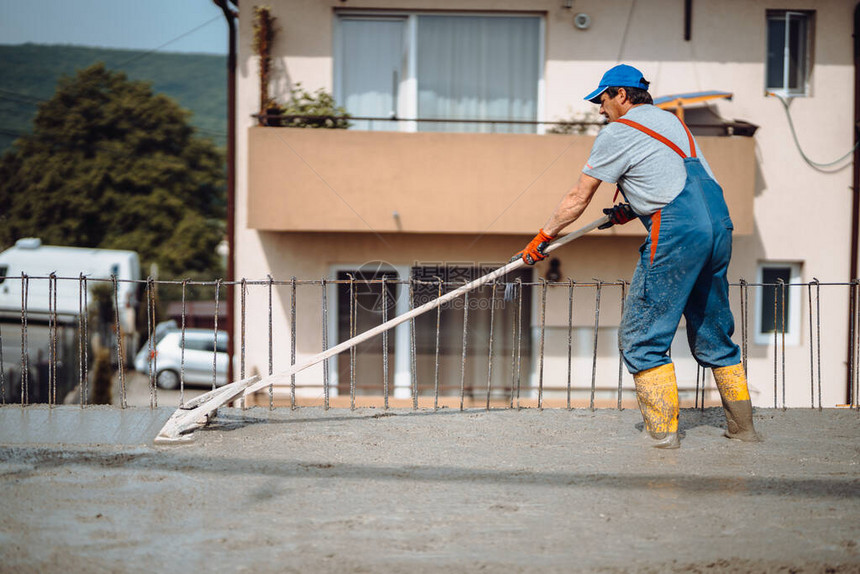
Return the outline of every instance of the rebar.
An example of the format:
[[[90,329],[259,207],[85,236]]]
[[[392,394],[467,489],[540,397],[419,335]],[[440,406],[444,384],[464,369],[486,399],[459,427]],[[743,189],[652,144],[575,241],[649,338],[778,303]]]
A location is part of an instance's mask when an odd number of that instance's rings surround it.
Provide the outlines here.
[[[295,275],[291,279],[291,310],[290,314],[291,336],[291,366],[296,365],[296,345],[297,327],[296,323],[297,311],[296,301],[297,291],[297,281]],[[296,407],[296,374],[291,374],[290,406],[293,411]]]
[[[53,318],[54,330],[51,339],[51,343],[53,359],[50,366],[51,377],[53,380],[52,401],[54,405],[58,404],[56,395],[58,379],[57,376],[57,365],[60,359],[58,350],[59,340],[57,295],[57,279],[55,274],[54,280],[53,307]]]
[[[349,337],[352,338],[356,335],[356,304],[355,279],[354,275],[348,274],[350,280],[349,287],[349,298],[350,302],[349,315]],[[350,409],[355,411],[356,381],[356,346],[350,347]]]
[[[29,280],[26,273],[21,273],[21,407],[25,406],[29,403],[30,393],[29,383],[30,365],[30,359],[27,346],[27,300],[29,296]]]
[[[623,377],[623,357],[619,336],[618,341],[619,362],[618,367],[617,409],[619,411],[623,410],[622,401],[622,395],[623,391],[622,387]],[[623,318],[626,299],[626,293],[627,283],[623,280],[619,280],[621,287],[621,301],[620,306],[621,315]]]
[[[322,352],[328,350],[328,317],[327,294],[327,281],[324,277],[321,284],[322,308]],[[323,363],[323,380],[324,402],[324,409],[327,410],[330,408],[330,382],[329,361],[327,358]]]
[[[27,275],[22,272],[22,337],[21,358],[22,362],[21,385],[21,403],[22,407],[29,404],[29,369],[28,326],[28,308],[29,286],[29,279]]]
[[[5,365],[3,355],[2,325],[0,323],[0,400],[2,400],[2,405],[6,405],[6,384]]]
[[[147,278],[146,290],[147,296],[147,319],[149,354],[149,379],[150,401],[151,407],[155,402],[157,367],[157,361],[156,344],[154,340],[155,314],[154,280],[151,276]]]
[[[855,358],[853,362],[853,384],[849,388],[849,408],[860,408],[860,400],[858,400],[858,392],[860,392],[860,279],[854,279],[852,289],[855,293],[854,317],[851,320],[856,323],[854,330],[854,344],[855,346],[853,354]]]
[[[88,371],[89,355],[88,314],[88,286],[86,276],[80,275],[82,287],[81,291],[83,295],[82,328],[81,338],[83,350],[82,355],[82,378],[83,382],[82,407],[88,403]]]
[[[48,377],[48,402],[49,408],[54,406],[55,400],[55,388],[56,382],[54,378],[55,373],[54,366],[56,363],[55,346],[54,344],[57,318],[56,313],[56,300],[55,296],[56,288],[56,273],[50,273],[48,283],[48,305],[49,315],[48,319],[49,337],[49,354]]]
[[[184,404],[185,372],[185,354],[186,332],[186,302],[187,280],[182,282],[181,299],[181,315],[180,346],[180,409]]]
[[[246,306],[247,284],[246,280],[242,278],[240,286],[240,371],[239,380],[245,380],[246,364]],[[246,400],[244,394],[240,400],[240,409],[246,410]],[[271,331],[268,338],[269,342],[269,351],[271,354]]]
[[[487,382],[486,405],[486,410],[490,411],[490,404],[492,388],[493,364],[494,329],[494,322],[496,299],[496,283],[495,281],[490,285],[491,290],[490,319],[488,345],[488,375]]]
[[[436,326],[435,349],[434,385],[434,411],[438,410],[439,388],[440,356],[440,338],[441,316],[441,305],[436,310]],[[438,280],[438,298],[441,298],[443,291],[443,282],[440,277],[436,277]]]
[[[815,391],[814,368],[814,348],[813,325],[812,285],[812,283],[809,283],[808,288],[808,307],[809,329],[809,357],[810,379],[810,408],[814,408],[815,404]]]
[[[695,390],[694,409],[699,407],[699,381],[700,377],[701,365],[697,363],[697,367],[695,383]]]
[[[596,279],[595,312],[595,317],[593,337],[593,350],[592,365],[591,388],[589,406],[591,412],[595,410],[596,373],[597,361],[597,351],[599,327],[600,301],[603,282]]]
[[[461,412],[464,408],[465,378],[466,357],[467,351],[468,324],[469,312],[469,293],[464,294],[464,313],[463,326],[462,349],[461,367],[460,390],[460,397],[459,406]]]
[[[217,351],[219,302],[220,290],[222,282],[221,279],[217,279],[215,287],[215,301],[213,335],[214,333],[212,353],[212,390],[217,389]]]
[[[818,393],[818,398],[819,410],[823,409],[822,404],[821,377],[821,347],[820,312],[820,283],[817,278],[813,278],[816,285],[816,321],[817,333],[816,337],[817,345],[817,357]]]
[[[117,342],[116,346],[118,366],[118,374],[120,382],[121,396],[121,401],[123,405],[127,406],[127,392],[124,373],[124,359],[123,338],[120,320],[120,309],[118,301],[118,288],[116,274],[111,276],[112,279],[115,322],[115,330]],[[157,398],[154,405],[151,404],[151,408],[157,407]]]
[[[274,371],[273,364],[273,279],[271,275],[267,275],[268,282],[267,286],[268,302],[268,374],[272,375]],[[274,409],[273,383],[268,388],[269,407],[270,411]],[[243,356],[245,353],[243,338]]]
[[[858,359],[856,355],[856,320],[855,320],[857,301],[857,297],[856,290],[852,280],[852,285],[849,291],[849,332],[848,367],[848,400],[850,405],[852,397],[855,377],[855,371],[854,366]]]
[[[517,329],[517,319],[515,315],[511,322],[511,374],[510,397],[509,408],[514,408],[514,399],[516,391],[516,351]],[[505,287],[505,300],[515,301],[517,298],[517,287],[516,283],[507,283]],[[510,291],[510,296],[507,295]]]
[[[540,324],[539,357],[538,390],[538,409],[542,411],[543,405],[543,386],[544,364],[545,325],[546,298],[547,292],[547,282],[542,278],[540,279],[541,293]]]
[[[574,288],[574,283],[572,279],[568,278],[568,331],[567,360],[567,374],[566,397],[566,405],[568,410],[572,409],[571,399],[572,379],[572,359],[573,337],[573,310]]]
[[[741,306],[741,322],[742,344],[741,348],[742,354],[742,362],[744,371],[747,377],[749,376],[747,363],[748,351],[748,289],[747,282],[741,278],[739,287]]]
[[[855,408],[860,409],[860,397],[857,396],[860,394],[860,304],[854,307],[857,320],[857,327],[854,328],[855,340],[855,347],[854,356],[858,358],[854,362],[854,389],[851,394],[851,403]],[[856,301],[860,302],[860,279],[854,279],[854,287],[857,291]]]
[[[413,317],[410,321],[410,374],[411,390],[413,406],[413,410],[418,410],[418,385],[417,376],[416,353],[416,344],[415,321]],[[409,309],[411,312],[414,308],[414,282],[409,280]],[[492,334],[489,336],[492,338]]]
[[[773,390],[774,394],[773,400],[774,404],[773,407],[775,410],[778,406],[777,402],[778,400],[778,371],[777,367],[778,355],[778,336],[779,330],[777,327],[776,323],[778,315],[777,313],[778,309],[777,307],[778,301],[776,285],[774,287],[773,308],[774,326],[774,330],[773,334],[774,338],[774,362],[773,366],[774,380],[774,386]]]
[[[786,357],[785,348],[786,320],[786,284],[780,279],[779,281],[781,285],[781,308],[781,334],[782,374],[782,396],[783,410],[787,409],[786,398],[786,383],[785,379],[786,375],[785,366]]]
[[[516,409],[520,410],[521,373],[522,345],[522,336],[523,332],[522,323],[523,295],[523,284],[520,278],[517,278],[517,314],[516,323],[517,327],[516,348],[516,365],[515,369],[516,385]]]
[[[549,393],[566,390],[566,408],[574,409],[574,311],[576,287],[595,287],[594,327],[592,332],[591,383],[589,405],[593,411],[599,402],[616,393],[616,408],[623,409],[624,383],[624,357],[618,349],[618,383],[599,387],[595,384],[598,362],[602,293],[603,287],[617,285],[620,289],[620,308],[623,316],[628,292],[626,281],[588,283],[577,285],[572,279],[557,283],[537,278],[528,282],[517,279],[513,290],[515,307],[509,310],[513,320],[508,334],[511,341],[509,382],[507,368],[500,389],[493,379],[499,375],[497,361],[501,340],[495,305],[499,298],[499,282],[489,285],[490,291],[481,293],[479,301],[472,297],[464,298],[463,346],[452,353],[460,356],[460,381],[441,384],[441,307],[437,308],[434,378],[434,410],[439,408],[439,393],[452,395],[459,390],[460,408],[465,410],[467,396],[473,401],[482,400],[484,409],[491,410],[494,396],[499,397],[512,408],[521,406],[522,380],[526,376],[526,392],[534,392],[538,409],[547,408]],[[793,383],[793,392],[801,398],[805,392],[810,392],[810,408],[823,409],[823,384],[822,347],[829,342],[822,337],[821,289],[833,286],[848,287],[851,300],[848,369],[848,406],[858,410],[860,399],[860,281],[845,283],[823,283],[816,278],[806,283],[792,283],[779,279],[771,283],[749,283],[743,280],[731,286],[739,286],[742,359],[745,371],[749,370],[750,286],[762,288],[764,293],[773,293],[773,345],[773,408],[788,409],[788,385]],[[46,402],[50,408],[62,403],[64,347],[66,309],[60,307],[60,282],[67,279],[78,282],[77,326],[78,398],[82,409],[88,404],[88,281],[111,282],[113,315],[107,324],[107,346],[119,364],[117,385],[120,396],[117,405],[126,408],[130,398],[125,373],[128,340],[119,290],[122,280],[113,274],[109,279],[88,278],[82,274],[75,278],[62,278],[53,273],[43,277],[21,275],[21,407],[31,404],[36,396],[36,389],[30,389],[32,380],[29,342],[35,332],[31,326],[38,322],[38,329],[46,329],[45,345],[38,347],[48,353],[47,371],[41,355],[39,372],[46,376],[48,395],[41,387],[38,401]],[[289,285],[293,291],[290,309],[291,333],[291,364],[296,364],[297,327],[297,285],[316,285],[323,290],[322,303],[324,348],[329,348],[328,290],[333,284],[349,286],[350,337],[355,336],[358,326],[358,296],[355,277],[348,274],[349,279],[337,280],[277,281],[269,275],[264,281],[238,280],[235,284],[240,287],[240,320],[236,335],[240,343],[237,367],[242,378],[247,377],[248,363],[247,346],[251,341],[249,307],[250,285],[265,285],[268,289],[268,373],[273,374],[274,348],[273,332],[274,314],[273,289],[279,285]],[[160,362],[155,347],[157,286],[165,284],[182,286],[182,316],[180,355],[179,405],[185,405],[185,334],[188,324],[188,286],[201,284],[215,287],[215,340],[213,344],[213,382],[217,387],[218,366],[214,358],[219,346],[218,318],[222,285],[234,282],[156,281],[152,277],[134,282],[145,285],[147,325],[149,350],[150,408],[157,407],[158,368]],[[554,381],[547,356],[555,331],[547,328],[547,296],[549,288],[566,286],[568,291],[567,381]],[[402,363],[403,371],[390,372],[394,342],[387,337],[382,349],[388,364],[384,374],[389,404],[392,391],[392,378],[399,384],[408,367],[413,411],[419,407],[421,394],[419,379],[426,372],[418,368],[421,364],[417,346],[421,338],[418,328],[422,323],[413,319],[410,323],[408,352],[405,343],[401,352],[409,354],[409,360]],[[382,276],[364,281],[377,294],[377,286],[383,286],[382,294],[384,321],[391,316],[393,292],[401,286],[409,289],[409,310],[417,306],[419,285],[434,285],[440,297],[449,285],[436,275],[431,283],[414,278],[400,280]],[[791,338],[804,321],[797,322],[789,316],[791,287],[804,289],[807,295],[808,315],[806,322],[811,339],[794,351],[790,347]],[[5,364],[3,341],[0,332],[0,405],[15,401],[18,387]],[[481,370],[466,364],[471,353],[474,358],[481,344],[486,344],[487,380],[484,397],[477,399],[479,382],[471,373]],[[365,388],[378,388],[378,382],[363,388],[358,383],[357,347],[350,348],[350,407],[355,408],[355,394]],[[697,366],[695,408],[706,408],[708,371]],[[33,280],[48,288],[47,311],[40,303],[38,311],[28,299]],[[805,353],[809,362],[808,374],[788,377],[789,353],[800,360]],[[530,331],[525,288],[540,288],[541,299],[534,302],[534,330]],[[472,308],[485,309],[486,302],[490,304],[489,322],[477,324]],[[533,337],[535,347],[532,360],[526,347],[525,365],[523,358],[523,337]],[[291,407],[296,408],[296,383],[294,374],[291,379]],[[323,383],[331,406],[331,373]],[[274,408],[273,385],[269,385],[269,409]],[[116,350],[110,347],[111,329],[116,335]],[[309,388],[319,388],[317,383],[302,385]],[[805,391],[806,375],[810,387]],[[606,360],[616,359],[600,354]],[[323,365],[330,370],[331,362]],[[5,390],[11,384],[11,394]]]
[[[78,296],[79,310],[78,317],[78,377],[79,399],[81,408],[84,408],[84,357],[83,344],[84,334],[83,323],[85,315],[83,303],[84,277],[83,273],[79,274],[79,289]],[[0,342],[0,360],[2,360],[2,342]]]
[[[389,405],[389,373],[388,350],[388,331],[384,331],[382,335],[383,373],[383,383],[384,409],[388,411]],[[386,282],[387,276],[383,274],[382,279],[382,324],[388,321],[388,307],[387,286]]]

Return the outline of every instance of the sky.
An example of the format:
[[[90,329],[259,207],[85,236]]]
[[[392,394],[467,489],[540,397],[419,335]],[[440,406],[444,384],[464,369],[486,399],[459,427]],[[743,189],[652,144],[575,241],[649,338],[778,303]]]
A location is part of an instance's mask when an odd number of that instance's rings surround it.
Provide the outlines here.
[[[83,46],[194,53],[227,54],[227,25],[222,12],[211,0],[0,0],[0,44],[70,44]]]

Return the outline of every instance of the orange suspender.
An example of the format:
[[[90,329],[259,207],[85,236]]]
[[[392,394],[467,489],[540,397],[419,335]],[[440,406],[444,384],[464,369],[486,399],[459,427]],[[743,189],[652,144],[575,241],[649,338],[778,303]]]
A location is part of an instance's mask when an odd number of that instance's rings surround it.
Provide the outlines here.
[[[642,125],[632,121],[621,118],[616,121],[638,130],[656,139],[669,147],[683,158],[687,157],[679,147],[668,139],[660,134]],[[681,122],[687,134],[690,147],[690,157],[696,158],[696,153],[694,140],[692,134],[685,124]]]
[[[635,122],[621,118],[616,121],[638,130],[654,138],[663,143],[678,154],[683,158],[687,157],[681,149],[667,138],[652,130]],[[650,263],[653,263],[658,244],[662,210],[657,210],[651,217],[651,224],[650,235],[651,239],[650,254]],[[696,158],[695,143],[692,134],[683,121],[681,122],[688,136],[690,151],[690,157]]]
[[[661,215],[662,209],[652,214],[651,221],[651,227],[650,234],[651,238],[650,257],[650,263],[653,263],[656,252],[659,239],[659,233],[661,221]]]

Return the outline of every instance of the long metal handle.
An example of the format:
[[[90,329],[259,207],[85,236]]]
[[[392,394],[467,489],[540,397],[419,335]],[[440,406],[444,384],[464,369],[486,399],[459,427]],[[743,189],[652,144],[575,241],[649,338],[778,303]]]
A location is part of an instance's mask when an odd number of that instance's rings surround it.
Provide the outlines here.
[[[244,395],[248,395],[268,386],[278,379],[288,377],[359,344],[426,312],[434,309],[447,302],[452,300],[526,265],[521,258],[519,258],[434,300],[426,303],[324,351],[302,362],[292,366],[289,370],[267,376],[245,389]],[[610,216],[606,215],[585,226],[559,238],[549,245],[545,253],[549,253],[590,232],[609,221]]]

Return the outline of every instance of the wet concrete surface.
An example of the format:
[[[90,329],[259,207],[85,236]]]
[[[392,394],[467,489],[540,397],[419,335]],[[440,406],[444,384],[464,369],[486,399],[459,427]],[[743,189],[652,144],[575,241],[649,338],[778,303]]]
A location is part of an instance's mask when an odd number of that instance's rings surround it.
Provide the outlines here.
[[[26,444],[37,444],[139,446],[151,444],[153,438],[163,426],[174,410],[170,407],[155,410],[135,408],[121,409],[111,407],[91,406],[84,409],[72,407],[52,408],[42,405],[24,408],[11,407],[0,410],[0,442],[7,445]]]
[[[720,409],[681,411],[682,448],[671,452],[646,447],[640,416],[636,410],[442,411],[282,409],[222,409],[212,425],[195,433],[194,443],[154,447],[149,438],[173,409],[132,408],[117,416],[116,409],[63,407],[44,414],[45,407],[0,407],[0,571],[17,572],[214,570],[232,572],[474,572],[860,572],[860,413],[844,410],[756,410],[756,423],[766,442],[751,444],[725,439]],[[46,429],[11,429],[17,425],[49,425],[65,419],[71,434],[56,436]]]

